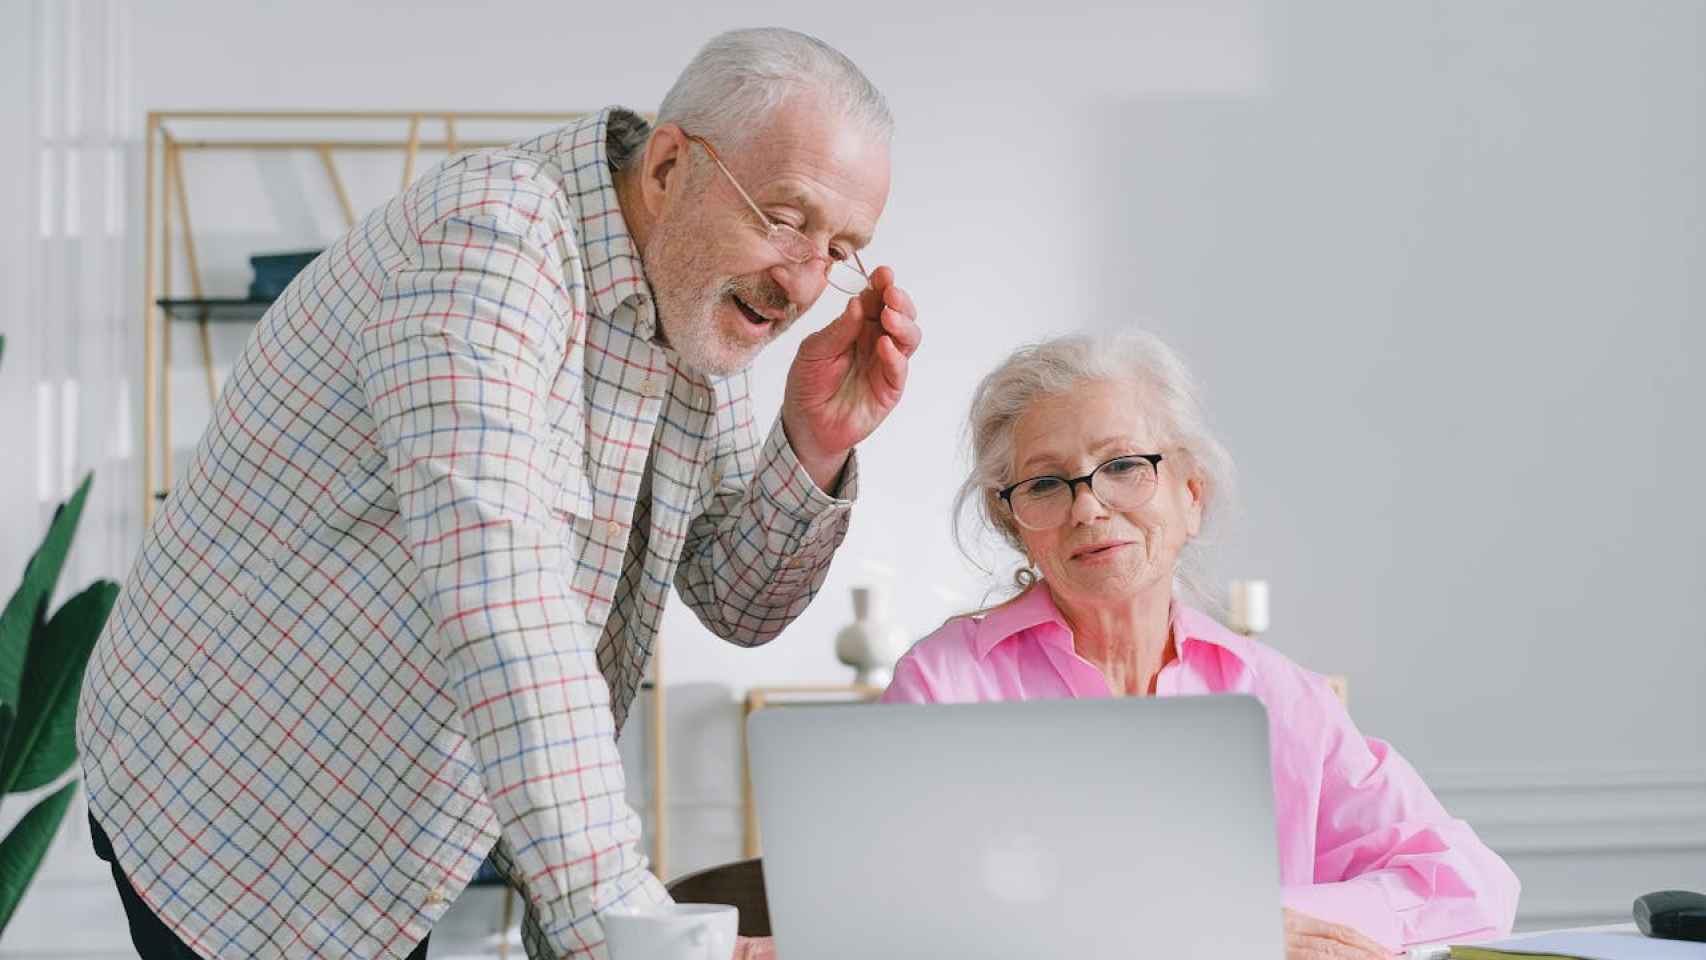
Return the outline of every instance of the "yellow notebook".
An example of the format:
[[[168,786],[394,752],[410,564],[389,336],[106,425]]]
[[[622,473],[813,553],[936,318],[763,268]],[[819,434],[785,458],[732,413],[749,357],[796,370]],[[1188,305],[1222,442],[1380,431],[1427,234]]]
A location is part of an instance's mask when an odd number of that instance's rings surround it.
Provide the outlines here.
[[[1566,931],[1532,935],[1476,945],[1451,945],[1449,955],[1452,960],[1706,960],[1706,943],[1648,938],[1631,929]]]
[[[1581,958],[1556,954],[1543,954],[1515,953],[1502,950],[1468,946],[1451,946],[1449,955],[1452,960],[1579,960]]]

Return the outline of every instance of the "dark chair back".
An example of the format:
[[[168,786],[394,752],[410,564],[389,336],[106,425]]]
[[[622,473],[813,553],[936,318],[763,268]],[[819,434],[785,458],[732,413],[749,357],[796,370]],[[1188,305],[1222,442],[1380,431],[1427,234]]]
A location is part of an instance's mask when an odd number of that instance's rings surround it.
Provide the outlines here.
[[[724,904],[737,907],[739,914],[738,933],[744,937],[771,937],[771,925],[764,885],[762,858],[754,858],[708,868],[677,879],[666,886],[669,893],[677,903]]]

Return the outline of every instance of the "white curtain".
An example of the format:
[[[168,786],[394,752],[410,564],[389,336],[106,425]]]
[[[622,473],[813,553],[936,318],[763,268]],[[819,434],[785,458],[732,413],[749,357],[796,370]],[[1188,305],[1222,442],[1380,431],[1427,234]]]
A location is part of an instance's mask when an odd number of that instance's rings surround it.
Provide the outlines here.
[[[25,216],[8,240],[13,273],[21,278],[7,299],[7,352],[0,370],[12,416],[5,433],[30,440],[27,444],[6,443],[7,540],[4,569],[9,589],[46,527],[55,506],[71,494],[84,474],[93,470],[96,478],[61,585],[61,598],[99,576],[123,579],[141,539],[141,482],[139,452],[142,356],[140,200],[142,115],[132,99],[131,0],[32,0],[11,5],[7,25],[28,36],[28,99],[14,95],[8,109],[25,113],[7,126],[21,136],[6,148],[28,186]]]
[[[141,260],[141,108],[132,100],[131,0],[0,0],[0,309],[0,330],[7,340],[0,378],[0,587],[9,598],[56,508],[91,470],[96,477],[54,604],[101,576],[123,581],[141,537],[140,415],[142,363]],[[8,950],[41,955],[76,948],[122,952],[128,946],[124,923],[109,876],[90,848],[81,795],[68,812],[59,836],[6,933]],[[0,809],[0,832],[7,830],[35,798],[11,798]]]

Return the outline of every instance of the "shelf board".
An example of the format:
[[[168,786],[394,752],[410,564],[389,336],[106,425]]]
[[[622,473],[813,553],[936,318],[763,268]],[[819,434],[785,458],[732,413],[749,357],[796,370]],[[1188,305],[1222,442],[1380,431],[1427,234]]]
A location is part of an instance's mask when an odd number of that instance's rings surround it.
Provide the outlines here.
[[[185,323],[254,324],[275,301],[270,299],[228,298],[204,298],[196,299],[174,298],[161,298],[155,302],[171,321]]]

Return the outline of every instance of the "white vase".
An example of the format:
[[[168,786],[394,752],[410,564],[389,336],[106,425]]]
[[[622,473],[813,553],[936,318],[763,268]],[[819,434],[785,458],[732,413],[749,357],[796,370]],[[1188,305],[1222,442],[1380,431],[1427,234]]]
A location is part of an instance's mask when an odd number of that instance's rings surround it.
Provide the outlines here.
[[[855,669],[855,684],[863,686],[886,687],[892,679],[894,665],[910,646],[905,629],[888,621],[887,594],[881,587],[868,586],[852,588],[855,621],[837,633],[835,649],[838,660]]]

